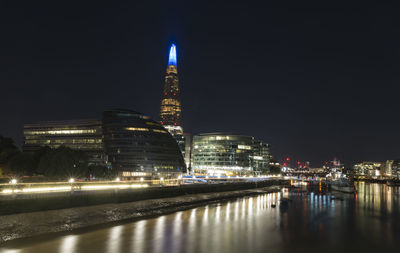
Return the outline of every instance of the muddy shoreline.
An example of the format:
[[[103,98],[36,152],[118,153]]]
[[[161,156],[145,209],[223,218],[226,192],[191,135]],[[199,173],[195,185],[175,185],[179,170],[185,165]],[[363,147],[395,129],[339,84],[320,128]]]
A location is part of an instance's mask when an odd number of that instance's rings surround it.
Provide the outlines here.
[[[0,216],[0,244],[13,240],[54,233],[64,232],[84,228],[119,222],[127,221],[161,215],[175,212],[218,201],[279,191],[283,186],[269,186],[264,188],[208,193],[192,194],[167,198],[151,199],[125,203],[111,204],[69,208],[64,209],[6,215]]]

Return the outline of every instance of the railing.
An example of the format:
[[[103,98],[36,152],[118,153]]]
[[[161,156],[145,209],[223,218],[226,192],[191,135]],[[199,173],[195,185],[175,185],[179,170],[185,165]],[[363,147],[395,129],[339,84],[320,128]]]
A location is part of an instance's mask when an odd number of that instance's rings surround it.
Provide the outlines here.
[[[67,182],[54,182],[32,183],[22,183],[12,180],[7,184],[0,184],[0,195],[21,194],[50,193],[53,192],[65,192],[84,191],[109,190],[130,189],[154,187],[161,187],[178,186],[184,184],[211,183],[209,184],[218,183],[231,183],[249,181],[260,181],[273,179],[270,177],[196,177],[188,177],[173,179],[165,179],[143,180],[145,179],[124,181],[120,180],[108,181],[76,181],[71,179]],[[277,176],[272,178],[278,178]]]

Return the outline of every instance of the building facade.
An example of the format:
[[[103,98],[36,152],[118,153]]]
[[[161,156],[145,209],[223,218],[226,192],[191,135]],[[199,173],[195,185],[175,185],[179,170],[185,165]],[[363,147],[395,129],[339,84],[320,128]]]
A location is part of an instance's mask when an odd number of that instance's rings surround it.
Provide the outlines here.
[[[400,160],[392,160],[393,162],[391,164],[391,177],[398,179],[400,179]]]
[[[195,174],[224,175],[232,176],[241,175],[265,174],[269,172],[269,145],[254,139],[254,137],[230,133],[208,133],[193,136],[192,151],[192,169]]]
[[[83,151],[88,154],[89,165],[106,165],[107,159],[104,149],[103,141],[102,124],[101,120],[91,119],[87,119],[85,120],[51,121],[47,122],[40,122],[32,124],[28,124],[24,125],[23,133],[24,135],[24,140],[22,148],[24,152],[36,151],[45,146],[52,148],[57,148],[61,146],[65,146],[77,150]]]
[[[400,179],[400,160],[388,160],[384,162],[375,162],[365,161],[354,165],[353,168],[353,172],[355,176],[369,178],[395,178]]]
[[[186,157],[185,138],[181,122],[181,115],[182,109],[181,107],[180,92],[177,65],[177,52],[176,47],[173,43],[170,48],[168,64],[164,80],[164,87],[161,101],[160,114],[160,122],[169,132],[175,139],[182,153],[183,157]]]
[[[173,138],[161,124],[150,119],[149,117],[137,112],[129,110],[110,110],[103,113],[103,126],[105,150],[113,170],[120,172],[123,177],[133,178],[135,177],[172,178],[186,172],[186,169],[182,155],[177,144]]]
[[[187,170],[189,171],[191,168],[191,156],[192,142],[192,138],[190,133],[184,133],[185,148],[184,157],[185,162]]]
[[[269,144],[263,142],[258,140],[254,140],[253,149],[253,154],[252,158],[253,164],[252,166],[254,170],[258,172],[258,174],[267,173],[269,172],[270,154],[270,149]]]
[[[379,177],[383,175],[383,170],[384,164],[381,162],[377,162],[365,161],[358,164],[355,164],[353,167],[354,174],[357,176],[374,177]]]
[[[65,146],[74,149],[83,151],[88,154],[89,161],[89,165],[97,165],[106,166],[116,174],[128,179],[137,177],[158,178],[174,178],[186,172],[186,167],[180,150],[175,140],[161,124],[140,113],[130,110],[119,109],[117,110],[110,110],[103,112],[102,120],[83,120],[42,122],[33,124],[28,124],[24,126],[24,138],[23,151],[35,151],[45,146],[52,148],[57,148],[61,146]]]

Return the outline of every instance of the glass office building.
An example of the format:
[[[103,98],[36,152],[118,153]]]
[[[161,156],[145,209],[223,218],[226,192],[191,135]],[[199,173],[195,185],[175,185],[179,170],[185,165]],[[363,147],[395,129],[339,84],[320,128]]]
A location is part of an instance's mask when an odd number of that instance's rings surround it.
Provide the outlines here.
[[[269,145],[254,139],[255,137],[231,133],[208,133],[194,136],[192,144],[192,168],[195,174],[224,175],[230,176],[241,175],[255,175],[268,173],[269,159]]]
[[[84,120],[62,121],[43,122],[32,124],[28,124],[24,126],[24,138],[23,151],[34,151],[46,146],[53,148],[57,148],[63,145],[78,150],[82,150],[88,154],[89,161],[89,165],[101,165],[106,166],[125,179],[143,178],[173,178],[187,172],[183,157],[176,141],[166,129],[159,123],[140,113],[130,110],[119,109],[117,110],[110,110],[103,112],[102,120]]]
[[[183,157],[175,140],[161,124],[150,119],[149,117],[137,112],[129,110],[110,110],[103,113],[103,129],[104,135],[105,151],[112,166],[112,169],[118,171],[124,178],[145,177],[153,177],[174,178],[187,171],[184,162]]]
[[[34,151],[39,150],[42,146],[47,146],[51,148],[57,148],[63,145],[70,148],[85,151],[88,155],[90,165],[105,165],[107,160],[104,151],[102,132],[102,124],[101,120],[91,119],[87,119],[85,120],[78,120],[56,121],[40,122],[32,124],[25,124],[23,132],[24,136],[23,151]]]

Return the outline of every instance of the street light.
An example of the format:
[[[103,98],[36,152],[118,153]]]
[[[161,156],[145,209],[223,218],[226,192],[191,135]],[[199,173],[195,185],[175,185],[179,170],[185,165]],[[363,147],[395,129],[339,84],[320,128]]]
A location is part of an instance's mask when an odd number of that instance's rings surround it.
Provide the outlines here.
[[[14,185],[17,184],[17,180],[15,179],[11,179],[9,183],[10,184]]]
[[[75,182],[74,178],[71,178],[67,181],[72,184],[73,183]]]
[[[120,182],[120,178],[118,176],[115,180],[116,182]]]

